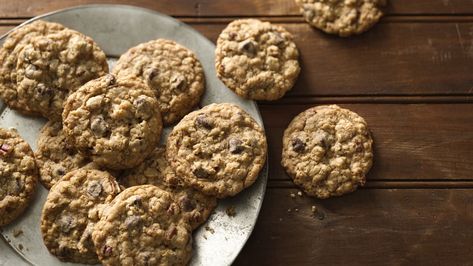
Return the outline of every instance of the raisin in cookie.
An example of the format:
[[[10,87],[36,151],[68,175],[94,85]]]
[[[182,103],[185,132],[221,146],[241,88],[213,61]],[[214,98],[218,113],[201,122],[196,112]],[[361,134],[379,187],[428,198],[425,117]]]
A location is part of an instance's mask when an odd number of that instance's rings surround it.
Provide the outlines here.
[[[222,80],[225,85],[240,96],[248,99],[261,100],[275,100],[281,98],[286,92],[292,88],[300,72],[300,67],[298,61],[299,54],[291,34],[283,28],[269,23],[254,19],[235,20],[225,28],[220,35],[217,41],[215,65],[218,77]]]
[[[114,75],[110,74],[89,82],[70,95],[65,104],[63,115],[63,129],[68,141],[74,145],[84,155],[91,158],[100,166],[118,170],[134,167],[141,163],[154,149],[159,141],[162,129],[162,123],[157,100],[151,90],[143,83],[130,79],[116,79]]]
[[[252,117],[236,105],[225,103],[220,104],[212,104],[191,113],[184,117],[174,128],[167,140],[166,154],[167,158],[178,177],[182,178],[182,182],[186,185],[192,186],[205,194],[222,198],[235,195],[247,187],[254,183],[266,160],[267,147],[266,138],[263,130]]]
[[[296,0],[305,19],[309,24],[327,33],[334,34],[344,37],[364,32],[376,24],[383,14],[380,8],[386,4],[386,0]]]
[[[20,137],[16,130],[7,130],[0,127],[0,227],[10,223],[25,211],[36,189],[38,177],[38,170],[35,162],[33,153],[28,143]]]
[[[164,147],[158,147],[153,152],[144,162],[137,167],[127,171],[119,178],[119,183],[126,187],[149,184],[157,186],[171,193],[181,208],[184,216],[189,222],[194,230],[206,221],[216,206],[217,202],[214,197],[207,196],[191,188],[182,186],[180,182],[166,160]]]
[[[366,121],[354,112],[339,107],[335,105],[314,107],[307,110],[295,117],[284,132],[282,158],[282,165],[293,179],[294,183],[302,188],[307,194],[320,198],[325,198],[342,195],[354,191],[359,186],[365,185],[365,176],[371,167],[373,155],[372,148],[372,140]]]
[[[26,106],[33,111],[42,114],[43,116],[52,120],[60,120],[64,102],[68,95],[75,90],[88,81],[104,75],[109,72],[105,54],[92,39],[76,31],[66,29],[59,32],[37,37],[31,39],[30,43],[24,47],[18,56],[17,68],[18,98],[19,103]]]
[[[128,188],[117,196],[105,211],[101,219],[94,228],[92,236],[96,249],[97,254],[104,265],[186,265],[192,256],[192,234],[190,226],[183,217],[179,206],[173,199],[171,194],[153,185],[143,185]]]
[[[148,85],[154,92],[158,101],[164,124],[168,125],[176,122],[193,109],[198,103],[205,89],[205,79],[203,69],[199,61],[193,52],[171,40],[159,39],[144,43],[130,49],[119,58],[113,71],[117,76],[129,76],[140,79]]]
[[[43,36],[60,31],[66,28],[60,24],[38,20],[14,30],[10,33],[0,49],[0,98],[11,108],[26,114],[35,114],[35,112],[28,107],[19,102],[17,91],[17,68],[18,54],[23,48],[25,46],[29,44],[32,38],[39,36]]]
[[[79,263],[96,264],[98,260],[91,237],[92,231],[95,223],[99,221],[101,213],[106,204],[111,202],[116,195],[120,192],[120,188],[114,177],[107,173],[102,171],[89,169],[78,169],[67,174],[51,188],[43,208],[41,218],[41,230],[44,243],[50,252],[61,260],[66,261]]]

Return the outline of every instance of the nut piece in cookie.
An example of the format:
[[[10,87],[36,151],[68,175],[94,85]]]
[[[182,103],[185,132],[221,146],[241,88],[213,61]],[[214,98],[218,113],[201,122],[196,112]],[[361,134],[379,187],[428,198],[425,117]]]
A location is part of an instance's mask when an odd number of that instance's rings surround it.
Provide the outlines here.
[[[119,58],[112,72],[120,77],[127,77],[136,78],[147,84],[151,88],[155,94],[159,104],[159,108],[162,115],[164,125],[169,125],[175,123],[194,108],[199,102],[205,90],[205,81],[204,72],[201,64],[194,53],[185,47],[173,41],[164,39],[159,39],[140,44],[130,49]]]
[[[38,114],[37,110],[33,111],[27,106],[18,100],[17,86],[17,67],[18,55],[23,48],[29,44],[34,37],[43,36],[61,31],[65,29],[65,27],[57,23],[55,23],[38,20],[13,30],[8,36],[0,49],[0,98],[11,108],[26,114]]]
[[[153,152],[142,164],[132,169],[126,170],[119,180],[119,183],[126,187],[149,184],[154,185],[172,194],[175,200],[181,208],[183,215],[188,221],[193,229],[195,229],[205,222],[217,205],[216,197],[208,196],[192,188],[183,186],[180,180],[169,165],[166,159],[164,147],[158,147]]]
[[[218,76],[226,86],[243,98],[257,100],[275,100],[284,96],[284,94],[292,88],[300,72],[300,68],[298,60],[299,54],[291,34],[281,26],[277,26],[270,23],[254,19],[244,19],[231,22],[222,32],[217,41],[215,65]]]
[[[28,143],[20,137],[16,130],[13,129],[9,130],[0,128],[0,226],[6,225],[12,222],[23,213],[33,196],[36,189],[38,177],[38,169],[35,162],[33,153]]]
[[[90,80],[100,77],[108,73],[108,66],[105,54],[92,39],[76,31],[66,29],[59,32],[50,34],[46,36],[39,36],[31,39],[30,43],[24,46],[18,57],[17,67],[18,101],[34,111],[40,113],[45,117],[54,120],[60,120],[64,102],[68,95]]]
[[[296,2],[299,6],[305,20],[311,25],[327,33],[334,34],[344,37],[365,32],[375,24],[376,24],[383,14],[380,8],[386,5],[387,0],[301,0],[296,0]]]
[[[103,209],[120,191],[119,186],[114,177],[107,173],[98,170],[86,169],[78,169],[67,174],[51,188],[42,211],[41,220],[41,230],[44,243],[50,252],[61,260],[71,262],[93,264],[99,263],[95,250],[91,237],[94,225],[98,222]]]
[[[102,264],[107,265],[186,265],[190,260],[192,253],[192,233],[189,225],[182,215],[180,207],[174,200],[171,194],[153,185],[132,186],[126,189],[116,197],[103,214],[100,221],[95,225],[92,235],[97,254]]]
[[[64,107],[63,118],[63,129],[67,139],[71,143],[85,156],[91,157],[97,165],[116,170],[131,168],[140,164],[154,149],[159,141],[162,129],[162,123],[158,103],[152,91],[144,84],[135,79],[117,78],[111,74],[102,77],[87,83],[69,96]]]
[[[222,198],[235,195],[255,182],[266,160],[267,148],[266,138],[263,130],[252,117],[236,105],[225,103],[220,104],[212,104],[191,113],[184,117],[174,128],[167,140],[166,152],[168,161],[178,177],[182,179],[184,185],[191,186],[205,194]]]
[[[358,186],[364,185],[367,173],[372,166],[373,154],[372,148],[373,142],[367,124],[363,118],[353,112],[334,105],[313,107],[303,112],[294,118],[285,131],[283,139],[282,165],[293,180],[295,184],[299,186],[309,195],[319,198],[325,198],[342,195],[356,190]]]

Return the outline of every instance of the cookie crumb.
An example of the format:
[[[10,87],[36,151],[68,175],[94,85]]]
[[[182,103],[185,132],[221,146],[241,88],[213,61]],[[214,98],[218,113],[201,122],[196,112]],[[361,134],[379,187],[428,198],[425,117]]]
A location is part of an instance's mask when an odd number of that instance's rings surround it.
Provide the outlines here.
[[[295,208],[295,212],[298,212],[300,210],[297,208]]]
[[[226,209],[226,214],[230,217],[235,217],[236,215],[236,211],[234,206],[231,206]]]
[[[13,235],[15,238],[18,237],[23,234],[23,231],[20,229],[16,229],[13,231]]]
[[[312,213],[315,215],[317,212],[317,208],[314,204],[311,208]]]
[[[295,193],[292,193],[291,191],[290,196],[291,198],[295,198],[296,197]]]
[[[205,230],[208,231],[213,234],[215,233],[215,230],[212,228],[208,226],[205,226]]]
[[[291,211],[290,207],[287,211],[289,214]]]
[[[299,197],[302,197],[303,195],[301,191],[298,191],[297,194]]]
[[[24,250],[22,249],[24,248],[22,244],[19,244],[18,247],[20,250]]]

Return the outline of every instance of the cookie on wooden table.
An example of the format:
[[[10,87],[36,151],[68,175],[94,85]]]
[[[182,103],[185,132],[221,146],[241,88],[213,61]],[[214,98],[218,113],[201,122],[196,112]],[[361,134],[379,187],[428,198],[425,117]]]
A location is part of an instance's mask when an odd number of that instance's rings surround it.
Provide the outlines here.
[[[325,198],[342,195],[356,190],[358,186],[363,186],[365,182],[367,173],[372,165],[373,155],[372,146],[373,142],[367,124],[364,119],[352,111],[341,108],[336,105],[313,107],[301,113],[295,117],[284,132],[282,158],[282,165],[293,180],[295,184],[299,186],[309,195],[319,198]]]
[[[38,169],[35,162],[33,152],[27,142],[20,137],[16,130],[12,129],[9,130],[0,128],[0,226],[6,225],[12,222],[23,213],[33,196],[36,189],[38,177]]]
[[[203,69],[201,64],[194,53],[185,47],[173,41],[164,39],[159,39],[140,44],[130,49],[119,58],[112,72],[120,77],[127,76],[140,79],[152,89],[157,97],[164,124],[167,125],[175,123],[194,108],[199,102],[205,90],[205,79]]]
[[[205,194],[222,198],[235,195],[254,183],[265,163],[267,152],[266,137],[263,130],[252,117],[239,107],[233,104],[223,103],[208,105],[201,109],[193,112],[184,117],[174,128],[167,140],[166,154],[172,168],[185,185],[192,186]]]
[[[64,30],[65,27],[57,23],[55,23],[38,20],[14,30],[9,34],[0,50],[0,98],[11,108],[26,114],[36,114],[37,112],[30,109],[30,108],[19,101],[17,91],[17,67],[18,55],[23,48],[30,43],[32,38],[39,36],[45,36],[49,34]]]
[[[30,43],[24,46],[18,57],[17,68],[18,98],[19,104],[27,106],[31,110],[53,120],[60,120],[64,102],[68,95],[90,80],[100,77],[108,73],[108,66],[105,54],[91,38],[73,30],[66,29],[59,32],[37,37],[31,39]]]
[[[117,170],[135,167],[141,163],[154,149],[159,141],[162,129],[162,124],[158,101],[151,90],[145,84],[132,79],[120,79],[111,74],[105,76],[87,83],[69,96],[65,104],[63,115],[63,129],[68,141],[87,157],[91,157],[99,166]]]
[[[92,236],[96,248],[96,252],[103,265],[186,265],[190,260],[192,253],[192,234],[191,227],[184,218],[179,206],[174,200],[171,194],[153,185],[132,186],[118,195],[108,207],[95,227]]]
[[[334,34],[344,37],[365,32],[375,24],[376,24],[383,14],[380,8],[386,4],[387,0],[296,0],[305,19],[309,24],[327,33]]]
[[[171,193],[181,208],[183,214],[190,224],[193,229],[195,229],[205,222],[217,205],[216,197],[207,196],[200,192],[190,187],[184,187],[179,179],[169,165],[166,159],[165,151],[165,147],[158,147],[153,152],[144,162],[135,168],[126,171],[119,179],[119,183],[127,187],[149,184],[157,186]]]
[[[281,26],[277,26],[270,23],[254,19],[244,19],[231,22],[222,32],[218,38],[217,42],[215,63],[217,75],[223,83],[241,97],[256,100],[275,100],[284,96],[284,94],[292,88],[300,72],[300,68],[298,60],[299,54],[291,34]]]
[[[44,243],[50,252],[61,260],[71,262],[93,264],[99,263],[91,237],[92,232],[96,222],[98,222],[104,207],[114,199],[116,195],[120,192],[120,188],[114,177],[107,173],[102,171],[89,169],[79,169],[68,173],[52,187],[48,195],[42,211],[41,220],[41,230]]]

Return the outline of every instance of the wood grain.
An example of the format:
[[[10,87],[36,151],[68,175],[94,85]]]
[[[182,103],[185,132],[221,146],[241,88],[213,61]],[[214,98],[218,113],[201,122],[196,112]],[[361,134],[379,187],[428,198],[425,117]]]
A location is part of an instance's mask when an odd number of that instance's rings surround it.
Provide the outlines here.
[[[367,189],[358,191],[343,197],[320,201],[305,197],[298,197],[292,199],[289,195],[298,191],[285,189],[269,189],[266,194],[259,220],[249,241],[236,261],[235,265],[470,265],[473,260],[472,230],[467,230],[473,222],[473,194],[471,190],[459,189],[446,190],[442,189]],[[314,216],[311,211],[313,204],[320,211]]]
[[[368,180],[473,180],[473,125],[472,121],[473,104],[367,104],[341,104],[340,106],[354,111],[365,118],[370,128],[375,143],[374,148],[374,165],[368,176]],[[315,104],[279,105],[274,104],[268,105],[260,104],[260,110],[262,114],[268,138],[270,171],[269,176],[271,180],[285,180],[289,178],[280,164],[283,132],[294,116]]]
[[[125,0],[104,0],[100,1],[92,0],[72,0],[66,1],[60,0],[38,1],[18,0],[14,1],[10,0],[0,0],[0,17],[30,17],[60,9],[79,5],[104,3],[125,4],[148,8],[157,11],[175,16],[263,16],[299,16],[299,12],[294,0],[278,0],[266,1],[244,0],[235,1],[231,0],[163,0],[159,1],[151,0],[137,0],[133,1]],[[403,0],[390,0],[388,5],[385,10],[387,14],[399,15],[400,14],[418,14],[422,15],[431,14],[473,14],[473,6],[470,1],[460,0],[425,0],[421,1]]]

